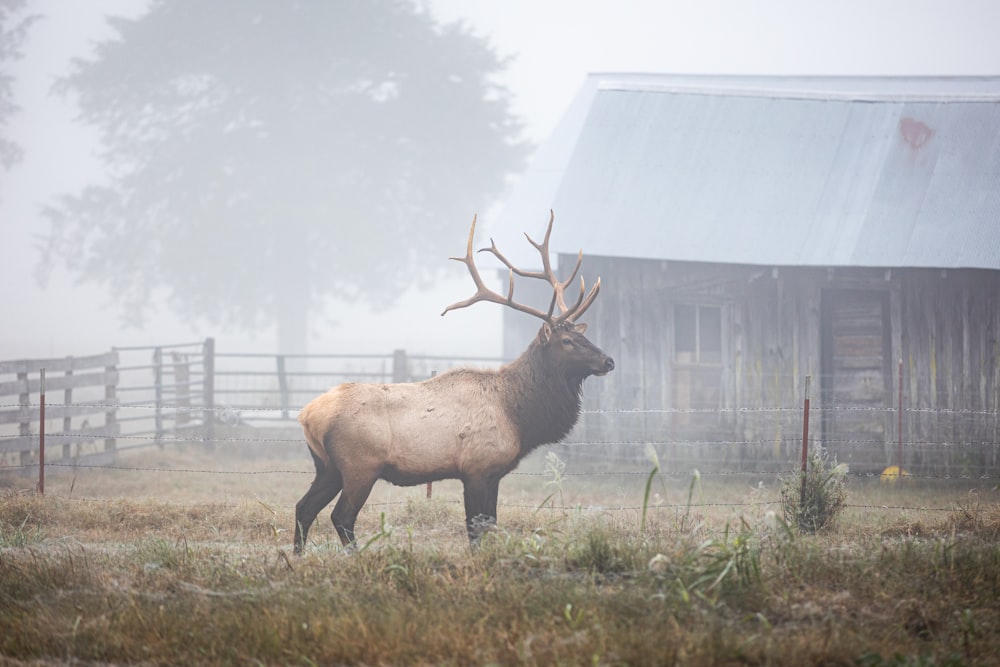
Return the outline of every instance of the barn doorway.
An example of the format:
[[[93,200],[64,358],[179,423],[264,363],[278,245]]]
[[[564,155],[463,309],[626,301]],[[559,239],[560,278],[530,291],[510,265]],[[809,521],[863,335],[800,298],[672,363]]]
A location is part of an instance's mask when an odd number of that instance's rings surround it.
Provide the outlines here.
[[[891,346],[888,290],[831,289],[821,292],[821,378],[822,432],[823,443],[839,462],[848,463],[854,472],[876,472],[882,469],[887,433],[887,408],[891,407]]]

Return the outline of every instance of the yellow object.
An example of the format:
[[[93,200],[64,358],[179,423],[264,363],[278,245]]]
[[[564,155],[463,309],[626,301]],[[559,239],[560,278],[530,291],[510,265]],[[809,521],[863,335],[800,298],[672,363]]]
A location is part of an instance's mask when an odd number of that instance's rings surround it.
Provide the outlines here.
[[[909,477],[910,473],[896,465],[892,465],[884,469],[880,476],[880,482],[893,484],[897,482],[900,477]]]

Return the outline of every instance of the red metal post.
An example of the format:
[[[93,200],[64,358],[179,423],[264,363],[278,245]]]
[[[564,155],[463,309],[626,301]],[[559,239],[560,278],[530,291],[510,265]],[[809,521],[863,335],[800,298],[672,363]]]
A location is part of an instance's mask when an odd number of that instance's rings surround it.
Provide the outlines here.
[[[40,495],[44,495],[45,449],[45,406],[46,402],[45,393],[45,370],[43,367],[40,371],[40,400],[39,423],[39,491]]]
[[[898,426],[897,430],[898,440],[898,473],[901,477],[903,470],[903,440],[902,417],[903,381],[903,361],[900,357],[898,368],[898,380],[899,384],[898,397]]]
[[[803,423],[802,449],[801,468],[802,473],[806,472],[807,467],[808,449],[809,423],[810,397],[810,386],[811,376],[806,376],[805,381],[805,395],[804,400]]]
[[[808,452],[808,442],[809,410],[810,401],[809,392],[811,377],[807,375],[805,379],[805,391],[803,417],[802,455],[801,464],[801,468],[802,476],[800,494],[800,508],[804,507],[806,499],[806,479]]]

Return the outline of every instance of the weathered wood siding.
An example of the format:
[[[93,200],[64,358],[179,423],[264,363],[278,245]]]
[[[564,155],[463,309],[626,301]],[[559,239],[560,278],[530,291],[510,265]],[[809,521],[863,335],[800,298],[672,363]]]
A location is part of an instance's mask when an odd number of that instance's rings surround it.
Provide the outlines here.
[[[911,408],[904,412],[904,448],[910,442],[907,460],[917,467],[927,467],[944,474],[977,476],[998,473],[998,425],[1000,377],[1000,273],[982,270],[904,271],[900,303],[901,318],[904,324],[901,334],[901,353],[904,369],[904,406]]]
[[[805,376],[812,376],[812,436],[858,472],[876,472],[896,461],[898,446],[898,359],[903,359],[903,463],[917,474],[995,474],[998,470],[998,413],[1000,409],[1000,272],[973,270],[763,267],[587,257],[584,268],[589,279],[602,277],[602,293],[585,317],[589,337],[616,359],[616,372],[585,384],[585,407],[602,413],[587,415],[576,437],[610,443],[644,441],[658,443],[661,455],[678,465],[750,470],[796,459],[801,443],[801,414]],[[719,364],[679,364],[674,353],[674,307],[678,304],[718,304],[722,314],[722,358]],[[511,319],[504,339],[520,351],[537,329],[537,322]],[[693,376],[716,387],[697,396],[714,398],[715,405],[694,404],[677,394]],[[838,307],[824,328],[824,310],[848,293],[861,300]],[[876,311],[863,305],[878,303],[882,323],[875,323]]]

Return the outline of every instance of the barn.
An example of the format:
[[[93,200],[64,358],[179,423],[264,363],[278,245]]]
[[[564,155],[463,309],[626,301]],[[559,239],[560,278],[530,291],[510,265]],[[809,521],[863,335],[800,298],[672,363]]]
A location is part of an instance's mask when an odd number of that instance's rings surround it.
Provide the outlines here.
[[[588,336],[616,358],[617,371],[586,386],[585,408],[631,415],[629,428],[662,445],[674,463],[749,468],[793,460],[802,437],[802,405],[810,397],[811,438],[857,472],[876,472],[900,459],[913,474],[995,476],[998,472],[998,417],[1000,392],[1000,77],[771,77],[620,75],[591,75],[491,230],[501,248],[524,246],[519,232],[542,230],[551,207],[557,216],[551,245],[562,266],[571,265],[582,247],[586,277],[602,276],[602,293],[587,315]],[[537,329],[537,323],[512,312],[505,316],[505,355],[517,355]],[[624,435],[588,414],[581,427],[589,440],[621,441]]]

